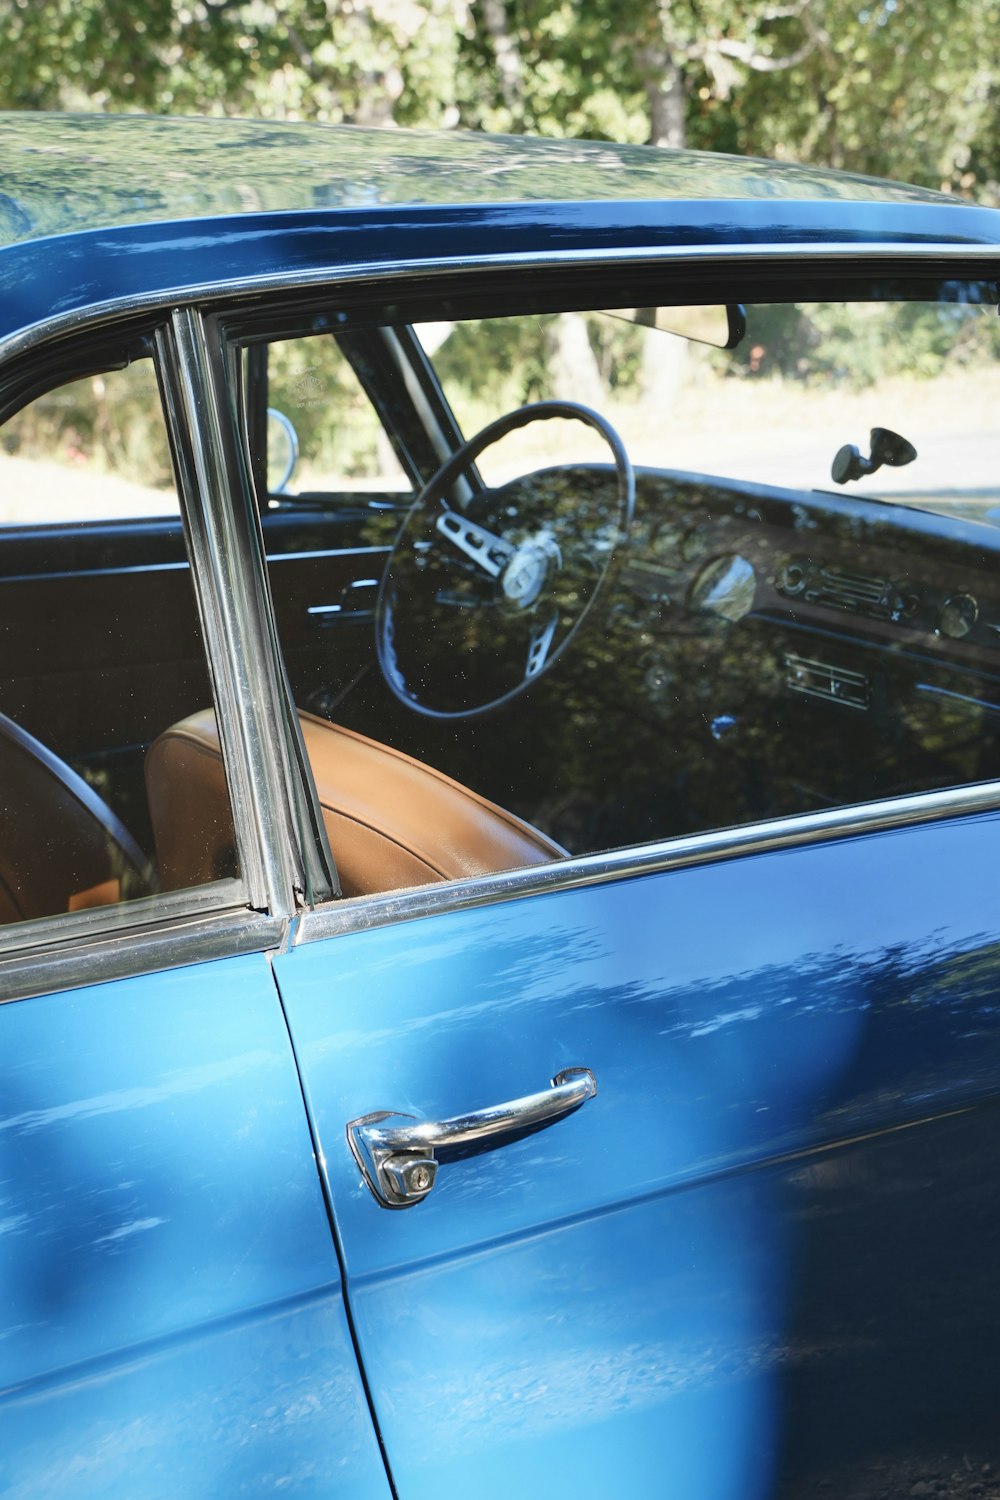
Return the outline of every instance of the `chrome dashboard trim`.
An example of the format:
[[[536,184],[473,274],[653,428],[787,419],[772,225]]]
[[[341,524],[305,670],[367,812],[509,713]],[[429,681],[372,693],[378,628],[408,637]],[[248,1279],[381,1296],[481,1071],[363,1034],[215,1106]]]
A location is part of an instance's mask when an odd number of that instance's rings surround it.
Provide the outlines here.
[[[929,695],[933,697],[947,699],[974,709],[994,713],[1000,713],[1000,703],[925,682],[916,682],[914,691]]]
[[[394,282],[407,277],[482,273],[493,269],[527,271],[556,266],[598,268],[666,262],[676,265],[724,266],[731,262],[778,260],[786,263],[830,259],[848,263],[893,259],[902,263],[940,260],[991,261],[1000,265],[1000,243],[967,245],[948,241],[920,244],[892,241],[867,244],[817,241],[793,246],[747,242],[708,247],[664,245],[601,250],[536,251],[464,256],[459,260],[447,257],[430,257],[391,264],[377,261],[335,263],[307,271],[274,271],[244,278],[190,284],[93,303],[24,328],[0,341],[0,361],[5,361],[45,341],[83,328],[141,313],[206,303],[219,304],[250,294],[279,293],[292,289],[314,290],[362,281]]]
[[[651,844],[468,879],[329,903],[301,914],[293,927],[292,946],[425,917],[563,890],[578,889],[658,873],[831,840],[903,829],[917,824],[982,813],[1000,813],[1000,780],[971,786],[917,794],[670,839]]]

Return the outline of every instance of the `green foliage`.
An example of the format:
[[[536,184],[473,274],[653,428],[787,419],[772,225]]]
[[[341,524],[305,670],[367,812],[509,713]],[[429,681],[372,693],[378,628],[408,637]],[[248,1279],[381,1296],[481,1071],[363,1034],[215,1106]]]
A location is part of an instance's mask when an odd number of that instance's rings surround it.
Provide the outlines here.
[[[244,114],[276,118],[310,118],[335,122],[392,123],[398,109],[400,123],[448,123],[434,100],[447,100],[456,44],[451,7],[443,0],[382,0],[378,3],[338,3],[319,0],[107,0],[0,0],[0,106],[7,108],[145,109],[165,113]]]
[[[984,201],[1000,201],[999,0],[959,6],[951,0],[800,0],[770,7],[752,0],[490,0],[0,0],[0,108],[141,110],[473,128],[638,142],[650,140],[803,161],[949,188]]]
[[[881,0],[862,7],[846,0],[815,2],[808,8],[822,28],[818,43],[798,67],[783,74],[753,75],[736,104],[745,130],[753,130],[760,154],[785,156],[955,191],[996,202],[1000,169],[996,135],[998,0],[978,0],[976,5],[958,6],[947,0]]]
[[[173,473],[155,374],[150,360],[141,360],[123,369],[72,381],[37,398],[7,421],[0,430],[0,455],[53,464],[63,468],[112,475],[150,489],[172,489]]]
[[[252,115],[256,117],[467,128],[673,144],[789,159],[911,181],[1000,204],[1000,0],[958,6],[951,0],[798,0],[768,6],[756,0],[393,0],[0,0],[0,107]],[[944,364],[997,358],[998,321],[969,320],[955,336],[954,310],[882,307],[851,311],[768,309],[729,367],[751,379],[774,372],[857,387],[895,373],[933,374]],[[484,414],[548,395],[557,340],[554,319],[492,329],[486,351],[457,330],[437,355],[443,378],[469,407],[458,414],[471,431]],[[324,385],[349,420],[331,423],[309,409],[289,412],[317,462],[349,475],[373,464],[377,435],[364,399],[334,366],[332,343],[322,355]],[[590,318],[588,332],[597,372],[618,397],[641,396],[645,376],[637,331]],[[295,406],[279,359],[274,372],[277,405]]]
[[[472,434],[501,413],[532,402],[566,394],[557,389],[559,315],[513,317],[457,324],[433,357],[434,366],[464,431]],[[618,399],[636,398],[641,392],[643,345],[643,330],[599,313],[586,315],[585,326],[597,373],[604,387]]]
[[[780,375],[805,384],[826,383],[860,390],[899,375],[918,380],[933,378],[967,365],[986,367],[1000,358],[1000,321],[994,308],[955,303],[848,303],[753,306],[747,309],[748,336],[737,350],[712,361],[719,370],[752,379]]]
[[[543,399],[550,394],[548,370],[553,347],[555,316],[488,320],[478,324],[458,324],[434,356],[435,367],[444,385],[464,391],[470,403],[495,411],[513,409],[530,401]]]
[[[299,439],[300,471],[292,486],[310,488],[318,477],[347,479],[371,475],[379,470],[379,445],[381,430],[374,410],[350,365],[331,337],[316,337],[298,340],[280,341],[270,346],[268,359],[269,405],[289,417]]]
[[[644,333],[641,328],[600,313],[589,315],[587,319],[588,334],[602,380],[609,390],[619,397],[640,394],[643,376]]]

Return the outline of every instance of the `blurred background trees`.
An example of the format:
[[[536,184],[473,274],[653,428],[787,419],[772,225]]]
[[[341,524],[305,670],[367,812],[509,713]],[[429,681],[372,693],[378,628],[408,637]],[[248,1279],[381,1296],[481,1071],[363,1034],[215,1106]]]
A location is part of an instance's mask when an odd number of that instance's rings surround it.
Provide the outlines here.
[[[1000,202],[1000,0],[596,0],[0,0],[0,107],[228,114],[581,136],[773,156],[910,180],[986,202]]]

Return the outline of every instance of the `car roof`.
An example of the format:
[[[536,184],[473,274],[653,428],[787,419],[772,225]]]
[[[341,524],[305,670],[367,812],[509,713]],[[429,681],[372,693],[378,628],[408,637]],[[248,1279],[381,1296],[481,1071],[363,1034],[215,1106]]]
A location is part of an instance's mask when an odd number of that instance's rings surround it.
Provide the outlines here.
[[[328,278],[332,270],[556,255],[629,256],[646,250],[684,252],[710,247],[920,246],[977,247],[1000,245],[1000,212],[922,189],[792,164],[597,142],[212,118],[27,113],[0,115],[0,344],[91,312],[242,285],[268,286]]]
[[[96,114],[0,114],[4,151],[0,174],[0,243],[154,221],[294,210],[535,201],[624,200],[812,200],[855,203],[961,203],[940,193],[822,169],[729,156],[597,142],[281,122]]]

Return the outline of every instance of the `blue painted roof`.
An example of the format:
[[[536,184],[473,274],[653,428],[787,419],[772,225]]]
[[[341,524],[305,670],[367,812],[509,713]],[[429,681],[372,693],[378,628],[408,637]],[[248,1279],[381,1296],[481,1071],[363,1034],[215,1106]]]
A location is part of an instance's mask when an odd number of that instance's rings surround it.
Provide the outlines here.
[[[530,201],[625,200],[817,200],[826,202],[956,204],[961,201],[903,185],[811,168],[726,156],[589,142],[422,131],[379,130],[284,122],[113,115],[0,114],[0,244],[56,234],[169,220],[316,209],[349,209],[440,204],[475,205]]]
[[[0,341],[55,317],[253,280],[264,286],[288,277],[319,278],[342,267],[445,260],[460,264],[483,256],[593,253],[610,255],[661,247],[813,244],[1000,245],[1000,212],[907,186],[803,167],[722,156],[585,142],[235,120],[115,115],[0,114]]]

